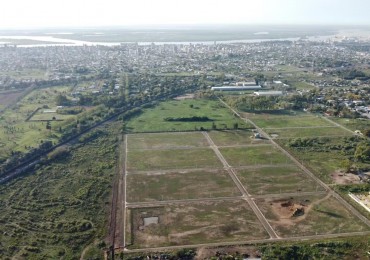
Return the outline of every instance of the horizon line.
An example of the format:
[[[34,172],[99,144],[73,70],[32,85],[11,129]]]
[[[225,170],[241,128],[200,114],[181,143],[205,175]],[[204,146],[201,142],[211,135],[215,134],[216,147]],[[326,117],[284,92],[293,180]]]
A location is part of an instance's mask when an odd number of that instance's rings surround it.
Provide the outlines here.
[[[174,29],[174,27],[179,27],[184,29],[187,28],[195,28],[218,27],[238,27],[242,26],[251,27],[255,26],[268,27],[290,26],[295,27],[363,27],[370,28],[370,24],[351,24],[321,23],[316,23],[312,24],[306,23],[253,23],[207,23],[191,24],[187,23],[179,24],[174,23],[172,24],[136,24],[128,25],[130,24],[116,25],[70,25],[64,26],[60,25],[50,26],[19,26],[1,27],[0,25],[0,30],[6,30],[4,31],[13,30],[53,30],[68,29],[72,30],[95,29],[131,29],[129,28],[138,29],[143,29],[147,28],[154,29]]]

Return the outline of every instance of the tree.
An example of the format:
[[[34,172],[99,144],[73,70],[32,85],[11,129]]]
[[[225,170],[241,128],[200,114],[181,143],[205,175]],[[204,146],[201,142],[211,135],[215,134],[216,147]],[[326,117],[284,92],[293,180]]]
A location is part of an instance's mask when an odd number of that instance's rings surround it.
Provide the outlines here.
[[[233,125],[233,127],[235,130],[238,129],[238,123],[236,121]]]
[[[49,130],[51,130],[51,126],[50,121],[47,121],[46,125],[46,129]]]
[[[364,136],[369,137],[370,139],[370,128],[367,129],[363,131]]]
[[[344,171],[346,173],[350,171],[352,163],[351,162],[349,159],[346,159],[341,162],[341,167]]]
[[[360,161],[369,161],[370,159],[370,143],[365,141],[360,143],[359,143],[356,148],[355,153],[355,158]]]
[[[65,95],[60,94],[56,96],[55,101],[58,107],[59,106],[64,106],[69,104],[69,101]]]

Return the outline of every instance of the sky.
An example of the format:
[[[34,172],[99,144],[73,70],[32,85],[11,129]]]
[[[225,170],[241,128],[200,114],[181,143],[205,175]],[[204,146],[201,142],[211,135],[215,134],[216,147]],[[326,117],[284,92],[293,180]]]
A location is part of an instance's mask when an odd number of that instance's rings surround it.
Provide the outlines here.
[[[186,25],[209,24],[273,24],[344,25],[348,24],[361,25],[370,25],[370,0],[365,0],[4,0],[0,6],[0,28],[65,27],[123,26],[142,25],[171,25],[182,24]]]

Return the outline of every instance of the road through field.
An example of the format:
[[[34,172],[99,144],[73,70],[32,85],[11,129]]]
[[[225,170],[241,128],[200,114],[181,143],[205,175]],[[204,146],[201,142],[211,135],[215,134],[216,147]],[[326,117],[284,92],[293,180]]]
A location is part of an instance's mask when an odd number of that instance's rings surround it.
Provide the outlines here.
[[[230,176],[240,191],[243,195],[243,199],[247,202],[254,212],[255,214],[270,236],[270,238],[279,238],[279,237],[276,233],[272,227],[268,222],[254,201],[251,197],[251,196],[242,184],[238,177],[236,175],[234,171],[223,156],[207,132],[202,132],[205,137],[208,141],[210,145],[211,149],[212,148],[219,159],[223,164],[225,169],[227,170]]]
[[[211,202],[230,201],[241,200],[244,198],[241,196],[238,196],[234,197],[223,197],[209,198],[189,199],[172,200],[160,201],[140,202],[127,202],[126,204],[127,208],[135,208],[154,207],[163,206],[167,205],[176,204],[190,203],[199,202]]]
[[[349,233],[327,234],[320,235],[302,236],[283,238],[275,238],[255,240],[246,241],[230,242],[209,243],[190,245],[169,246],[167,247],[157,247],[138,249],[128,249],[120,248],[125,250],[130,253],[137,253],[142,252],[146,253],[150,251],[153,252],[163,252],[167,250],[172,250],[188,248],[210,247],[229,246],[233,246],[246,245],[251,244],[251,245],[267,243],[271,242],[292,241],[290,242],[299,241],[304,241],[316,239],[324,239],[337,238],[353,236],[363,236],[370,235],[370,231],[366,232],[357,232]]]
[[[119,151],[118,152],[119,156],[117,170],[117,175],[116,180],[114,184],[113,190],[111,215],[109,233],[109,239],[110,245],[114,248],[119,248],[125,246],[125,220],[126,216],[125,212],[126,208],[126,174],[126,152],[127,140],[125,135],[118,146]]]
[[[316,187],[316,191],[272,194],[252,196],[244,186],[236,174],[235,170],[241,168],[256,168],[256,166],[245,166],[233,168],[227,161],[220,150],[225,146],[215,144],[210,134],[205,131],[201,132],[207,141],[209,146],[216,155],[240,192],[243,196],[190,199],[184,199],[160,201],[136,202],[126,202],[126,190],[127,162],[127,134],[125,137],[125,146],[124,150],[125,158],[124,167],[125,169],[122,174],[123,177],[121,185],[122,191],[121,195],[122,215],[122,221],[121,232],[123,229],[123,243],[115,243],[115,248],[119,250],[124,250],[127,252],[142,252],[168,250],[187,248],[193,248],[201,246],[222,246],[255,243],[262,243],[278,241],[299,241],[324,238],[333,238],[360,235],[369,235],[370,231],[330,234],[303,236],[298,235],[295,237],[280,237],[267,220],[255,202],[255,199],[288,196],[304,196],[321,194],[334,197],[346,208],[368,226],[370,226],[370,221],[361,214],[326,184],[318,178],[297,159],[277,143],[262,129],[252,121],[247,118],[243,118],[240,114],[222,101],[220,101],[236,115],[246,122],[254,126],[257,131],[274,147],[288,158],[309,177],[317,183]],[[235,242],[227,242],[187,245],[173,246],[153,248],[133,249],[128,249],[126,243],[125,236],[126,230],[126,209],[135,208],[159,207],[173,204],[192,203],[211,201],[232,201],[234,200],[244,200],[250,207],[271,238],[267,239]],[[138,171],[134,173],[142,174],[154,174],[160,170],[150,170],[146,171]],[[233,145],[225,147],[255,146],[253,145]],[[262,166],[275,167],[276,165],[258,165],[257,169]],[[161,170],[164,173],[171,172],[174,170]],[[190,169],[183,169],[184,172]]]
[[[351,133],[352,134],[357,135],[355,132],[342,125],[335,122],[327,117],[323,116],[322,118],[327,121],[334,125],[343,129]]]

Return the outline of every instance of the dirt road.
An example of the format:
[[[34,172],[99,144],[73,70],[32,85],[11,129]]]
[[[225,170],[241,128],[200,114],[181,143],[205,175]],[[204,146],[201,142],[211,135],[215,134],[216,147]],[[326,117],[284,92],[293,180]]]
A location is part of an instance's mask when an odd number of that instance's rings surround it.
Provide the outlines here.
[[[220,152],[218,148],[210,137],[207,132],[202,132],[204,136],[205,136],[209,143],[211,148],[212,148],[217,156],[224,166],[224,167],[228,172],[230,176],[240,191],[243,195],[243,199],[247,202],[263,226],[270,236],[270,238],[279,238],[279,237],[271,226],[266,219],[256,204],[252,199],[251,196],[242,184],[238,177],[236,175],[234,169],[230,166],[226,160]]]
[[[244,118],[236,111],[223,101],[220,99],[221,102],[226,106],[235,114],[243,120],[248,123],[252,124],[263,137],[267,139],[278,149],[289,158],[298,166],[310,177],[314,180],[334,197],[353,214],[356,216],[368,226],[370,227],[370,221],[360,213],[351,205],[346,201],[326,184],[317,177],[300,162],[287,151],[278,144],[265,132],[252,121],[248,118]],[[342,128],[354,134],[354,132],[342,126]],[[326,119],[335,124],[336,123],[326,118]]]

